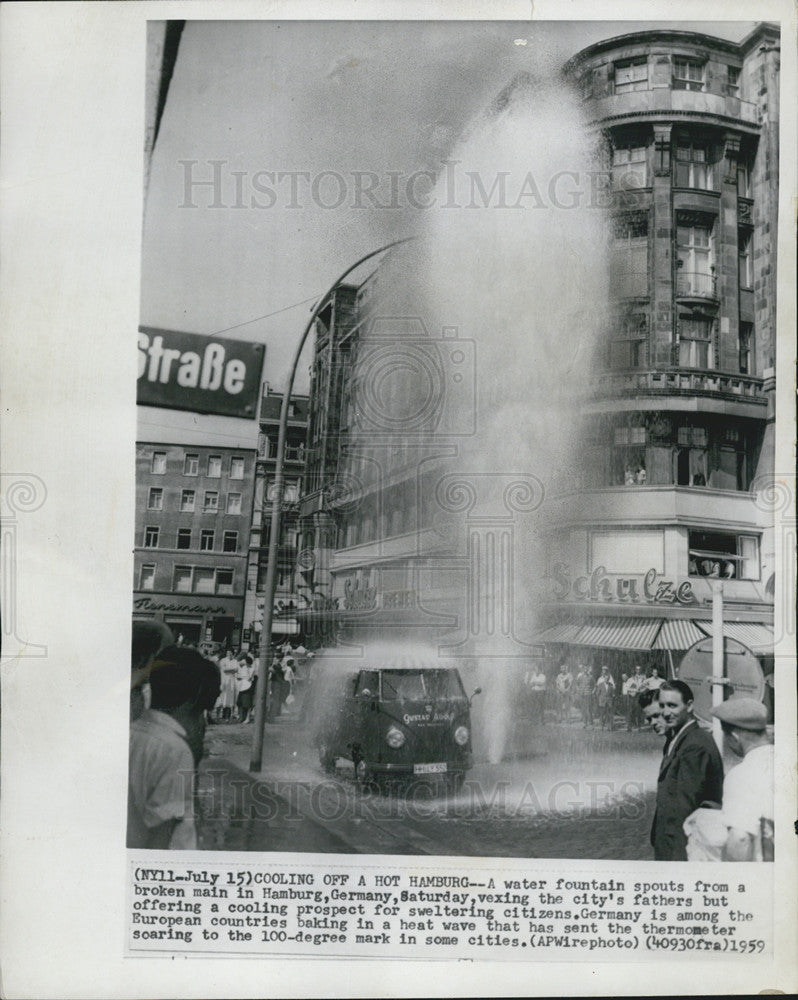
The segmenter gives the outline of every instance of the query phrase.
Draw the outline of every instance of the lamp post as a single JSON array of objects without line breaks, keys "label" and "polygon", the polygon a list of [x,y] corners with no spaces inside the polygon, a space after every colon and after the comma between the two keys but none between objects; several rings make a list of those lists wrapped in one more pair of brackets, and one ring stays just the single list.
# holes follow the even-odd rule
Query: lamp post
[{"label": "lamp post", "polygon": [[343,272],[318,301],[297,345],[282,401],[278,431],[278,439],[275,460],[274,484],[261,636],[253,742],[250,772],[260,772],[262,765],[264,730],[268,701],[268,685],[271,651],[271,636],[274,600],[277,576],[277,560],[282,508],[285,447],[289,405],[298,364],[308,336],[316,321],[320,312],[328,297],[347,276],[365,262],[383,252],[414,239],[409,237],[393,241],[363,256]]}]

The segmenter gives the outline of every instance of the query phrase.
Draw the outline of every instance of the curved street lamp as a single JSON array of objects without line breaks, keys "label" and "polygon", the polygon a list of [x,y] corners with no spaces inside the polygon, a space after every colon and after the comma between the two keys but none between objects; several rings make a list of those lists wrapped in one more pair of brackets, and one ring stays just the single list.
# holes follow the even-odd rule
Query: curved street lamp
[{"label": "curved street lamp", "polygon": [[261,635],[261,648],[259,662],[252,754],[250,764],[250,772],[260,772],[262,765],[264,730],[268,699],[268,681],[270,665],[273,609],[277,577],[277,560],[282,508],[285,447],[289,406],[298,364],[308,336],[328,298],[350,273],[370,259],[385,251],[414,239],[407,237],[389,243],[366,254],[345,270],[319,299],[303,332],[296,349],[281,406],[275,464],[271,522]]}]

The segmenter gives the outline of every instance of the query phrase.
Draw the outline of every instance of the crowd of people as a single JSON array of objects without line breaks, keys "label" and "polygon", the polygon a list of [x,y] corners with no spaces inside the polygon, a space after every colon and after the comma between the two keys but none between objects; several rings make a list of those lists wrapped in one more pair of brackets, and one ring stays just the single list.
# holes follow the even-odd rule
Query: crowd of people
[{"label": "crowd of people", "polygon": [[581,663],[577,665],[575,674],[567,660],[561,663],[556,673],[547,676],[541,661],[535,661],[524,676],[524,686],[531,722],[542,723],[547,721],[547,712],[563,725],[581,720],[583,727],[596,727],[612,731],[616,725],[616,717],[620,715],[627,730],[643,730],[644,720],[638,697],[644,691],[657,691],[665,680],[655,665],[646,676],[641,665],[636,665],[630,674],[622,673],[618,683],[607,664],[598,668]]}]

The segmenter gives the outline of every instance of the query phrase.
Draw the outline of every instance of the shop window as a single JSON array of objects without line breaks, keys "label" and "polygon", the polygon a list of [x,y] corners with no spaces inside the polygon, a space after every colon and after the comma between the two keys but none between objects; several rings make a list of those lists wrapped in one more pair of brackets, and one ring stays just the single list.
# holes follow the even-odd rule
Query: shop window
[{"label": "shop window", "polygon": [[183,528],[178,530],[177,535],[177,549],[191,549],[191,537],[192,533],[190,528]]},{"label": "shop window", "polygon": [[648,89],[648,72],[647,59],[644,57],[615,63],[614,70],[614,92],[618,94]]},{"label": "shop window", "polygon": [[688,536],[689,548],[689,575],[725,579],[759,580],[760,576],[759,539],[756,535],[739,535],[709,532],[690,531]]},{"label": "shop window", "polygon": [[693,368],[707,370],[713,367],[712,337],[714,325],[714,321],[708,317],[680,316],[679,321],[679,365],[684,368]]},{"label": "shop window", "polygon": [[646,360],[647,317],[645,313],[632,313],[624,316],[619,320],[616,334],[610,343],[610,351],[609,364],[612,369],[623,369],[644,367]]},{"label": "shop window", "polygon": [[211,551],[214,547],[214,531],[210,529],[201,530],[200,539],[200,551]]},{"label": "shop window", "polygon": [[739,284],[741,289],[749,289],[753,288],[753,273],[752,236],[751,232],[740,231],[738,237],[738,262]]},{"label": "shop window", "polygon": [[647,150],[645,145],[635,144],[614,147],[612,155],[612,187],[617,190],[625,190],[648,187],[647,169]]},{"label": "shop window", "polygon": [[230,478],[236,480],[244,479],[244,461],[243,457],[231,457]]},{"label": "shop window", "polygon": [[153,548],[158,546],[159,540],[159,528],[156,526],[145,527],[144,540],[144,546],[148,548]]},{"label": "shop window", "polygon": [[705,144],[696,143],[690,140],[679,140],[676,145],[675,162],[675,185],[679,188],[689,188],[703,190],[714,190],[714,172],[712,163],[710,162],[709,149]]},{"label": "shop window", "polygon": [[192,586],[192,571],[191,567],[185,566],[176,566],[174,572],[173,591],[181,593],[187,593],[191,592]]},{"label": "shop window", "polygon": [[195,509],[195,490],[183,490],[181,494],[181,499],[180,508],[181,512],[193,512]]},{"label": "shop window", "polygon": [[741,322],[739,326],[739,365],[740,373],[750,375],[754,374],[753,336],[753,324],[749,322]]},{"label": "shop window", "polygon": [[221,478],[222,461],[221,456],[212,456],[214,455],[208,457],[208,478]]},{"label": "shop window", "polygon": [[683,58],[674,58],[673,63],[672,85],[674,90],[702,91],[704,86],[704,62]]},{"label": "shop window", "polygon": [[141,566],[139,580],[139,590],[154,590],[155,576],[155,564],[146,564]]},{"label": "shop window", "polygon": [[228,493],[226,510],[228,514],[234,514],[236,515],[241,514],[242,494],[237,492]]},{"label": "shop window", "polygon": [[707,486],[707,431],[705,427],[697,426],[683,426],[678,429],[676,460],[676,481],[678,485],[687,486]]},{"label": "shop window", "polygon": [[199,467],[199,454],[186,454],[184,462],[184,475],[197,476]]},{"label": "shop window", "polygon": [[218,511],[218,500],[219,496],[217,491],[206,491],[204,495],[203,512],[214,512]]},{"label": "shop window", "polygon": [[215,584],[215,570],[211,568],[196,567],[194,571],[194,589],[196,593],[214,594]]},{"label": "shop window", "polygon": [[223,552],[236,552],[238,547],[238,531],[225,531],[223,535]]},{"label": "shop window", "polygon": [[152,458],[151,470],[152,474],[162,475],[166,473],[166,453],[164,452],[157,451],[153,453]]},{"label": "shop window", "polygon": [[612,294],[618,298],[645,297],[648,293],[648,220],[642,214],[616,219],[610,266],[610,283]]},{"label": "shop window", "polygon": [[216,594],[233,594],[233,571],[228,569],[218,569],[216,572]]},{"label": "shop window", "polygon": [[148,509],[153,510],[163,510],[163,488],[152,488],[149,490],[148,501]]},{"label": "shop window", "polygon": [[677,294],[681,295],[714,298],[716,293],[715,258],[713,232],[709,225],[677,225]]}]

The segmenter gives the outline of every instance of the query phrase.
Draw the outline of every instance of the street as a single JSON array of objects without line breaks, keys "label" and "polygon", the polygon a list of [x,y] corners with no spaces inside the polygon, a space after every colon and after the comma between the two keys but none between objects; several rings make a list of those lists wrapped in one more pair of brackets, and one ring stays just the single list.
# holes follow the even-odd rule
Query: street
[{"label": "street", "polygon": [[248,774],[253,726],[236,723],[215,723],[208,728],[198,790],[200,846],[204,850],[565,858],[650,859],[649,832],[653,810],[653,796],[662,745],[651,731],[603,731],[584,727],[576,715],[566,723],[519,724],[511,731],[502,761],[492,764],[475,747],[475,765],[458,793],[417,780],[373,789],[358,786],[350,763],[340,759],[333,774],[325,774],[318,761],[309,730],[295,710],[266,725],[262,774]]}]

